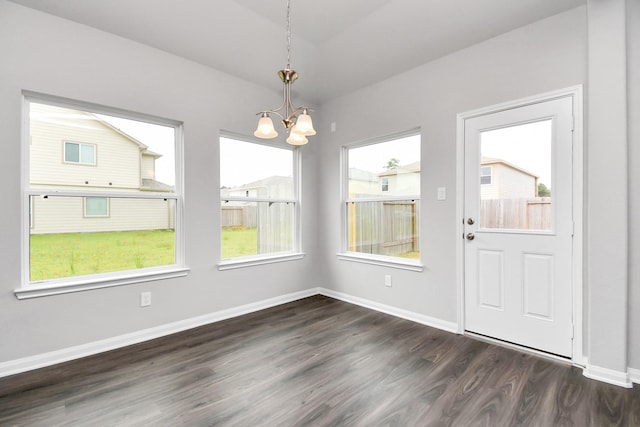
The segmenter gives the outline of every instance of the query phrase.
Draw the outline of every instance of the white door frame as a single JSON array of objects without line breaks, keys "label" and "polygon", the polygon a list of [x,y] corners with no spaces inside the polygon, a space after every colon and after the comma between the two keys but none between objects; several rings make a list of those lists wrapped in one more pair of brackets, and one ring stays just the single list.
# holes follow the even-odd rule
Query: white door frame
[{"label": "white door frame", "polygon": [[464,271],[465,262],[464,255],[464,203],[465,197],[464,190],[465,174],[464,161],[465,135],[465,120],[480,116],[560,98],[571,97],[573,101],[573,166],[573,209],[572,214],[574,226],[574,232],[572,246],[572,303],[574,332],[572,361],[574,365],[584,366],[586,362],[584,357],[583,340],[583,186],[583,88],[581,84],[571,87],[520,99],[457,114],[456,197],[456,266],[457,296],[458,306],[457,321],[458,333],[465,334],[464,301],[465,282]]}]

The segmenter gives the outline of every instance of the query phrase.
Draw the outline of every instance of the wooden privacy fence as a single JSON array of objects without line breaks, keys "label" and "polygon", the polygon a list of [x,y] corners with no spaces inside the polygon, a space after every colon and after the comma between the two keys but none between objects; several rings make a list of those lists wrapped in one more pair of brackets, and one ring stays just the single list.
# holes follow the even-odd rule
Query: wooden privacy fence
[{"label": "wooden privacy fence", "polygon": [[348,217],[349,251],[386,255],[395,255],[419,251],[417,223],[418,203],[411,201],[395,201],[393,202],[361,202],[348,204]]},{"label": "wooden privacy fence", "polygon": [[221,206],[221,223],[223,227],[233,227],[256,228],[257,247],[255,249],[257,254],[289,251],[293,250],[294,228],[294,204],[285,202],[260,202],[250,205]]},{"label": "wooden privacy fence", "polygon": [[221,223],[223,227],[240,227],[253,228],[257,226],[257,207],[254,205],[247,205],[243,206],[222,206],[221,211]]},{"label": "wooden privacy fence", "polygon": [[536,198],[500,199],[495,199],[481,200],[480,207],[480,228],[513,229],[540,230],[551,230],[552,226],[552,220],[551,197],[538,197]]}]

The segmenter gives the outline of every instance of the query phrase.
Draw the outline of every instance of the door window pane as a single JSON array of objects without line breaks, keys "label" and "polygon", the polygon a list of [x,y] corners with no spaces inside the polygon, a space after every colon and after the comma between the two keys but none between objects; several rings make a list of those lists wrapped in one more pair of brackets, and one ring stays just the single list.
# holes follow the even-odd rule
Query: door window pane
[{"label": "door window pane", "polygon": [[553,186],[551,168],[552,130],[552,119],[542,121],[481,132],[480,142],[481,146],[480,175],[480,227],[487,229],[511,229],[552,231],[552,202]]}]

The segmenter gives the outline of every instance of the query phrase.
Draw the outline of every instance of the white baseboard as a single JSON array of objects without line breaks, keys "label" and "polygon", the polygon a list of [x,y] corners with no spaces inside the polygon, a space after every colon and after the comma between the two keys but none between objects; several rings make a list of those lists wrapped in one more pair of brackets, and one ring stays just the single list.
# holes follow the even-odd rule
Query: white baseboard
[{"label": "white baseboard", "polygon": [[633,383],[640,384],[640,369],[628,368],[628,372],[629,378]]},{"label": "white baseboard", "polygon": [[23,358],[0,363],[0,377],[4,377],[61,363],[124,347],[179,332],[261,310],[318,294],[320,288],[313,288],[307,290],[288,294],[220,311],[139,331],[107,339]]},{"label": "white baseboard", "polygon": [[446,331],[458,334],[458,325],[454,322],[450,322],[420,314],[388,305],[357,297],[347,294],[324,288],[318,288],[318,293],[330,297],[367,308],[387,314]]},{"label": "white baseboard", "polygon": [[630,374],[626,372],[618,371],[610,369],[587,364],[583,371],[583,375],[588,378],[623,387],[627,388],[631,388],[633,384],[630,378]]}]

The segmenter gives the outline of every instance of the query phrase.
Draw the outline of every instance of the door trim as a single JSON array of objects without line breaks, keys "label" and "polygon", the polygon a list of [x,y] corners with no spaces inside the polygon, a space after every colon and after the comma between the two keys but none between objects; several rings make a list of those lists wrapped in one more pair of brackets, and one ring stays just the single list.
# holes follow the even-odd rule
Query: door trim
[{"label": "door trim", "polygon": [[572,160],[573,164],[572,181],[572,193],[573,199],[572,215],[574,232],[572,244],[572,287],[573,349],[572,364],[585,367],[586,361],[584,354],[583,279],[583,217],[584,201],[583,192],[584,182],[583,167],[584,163],[583,140],[583,85],[577,85],[571,87],[498,104],[458,114],[457,119],[456,163],[456,272],[458,312],[457,317],[458,333],[465,334],[464,301],[465,282],[464,273],[464,228],[463,224],[464,212],[464,184],[465,174],[464,161],[465,121],[480,116],[553,100],[568,97],[572,99],[574,119],[573,144]]}]

